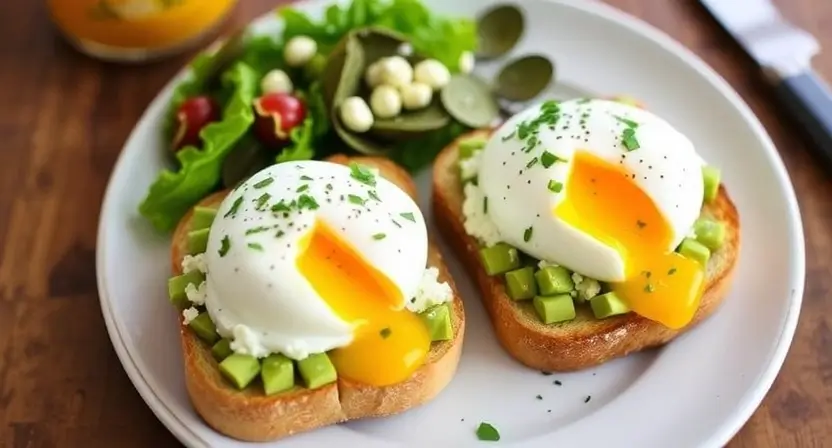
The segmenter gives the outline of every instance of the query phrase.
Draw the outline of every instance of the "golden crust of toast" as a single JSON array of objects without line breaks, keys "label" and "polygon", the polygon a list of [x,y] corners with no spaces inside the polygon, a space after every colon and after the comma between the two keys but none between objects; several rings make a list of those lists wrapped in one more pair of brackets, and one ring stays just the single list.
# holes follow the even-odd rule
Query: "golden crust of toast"
[{"label": "golden crust of toast", "polygon": [[714,312],[725,296],[730,285],[740,247],[739,216],[724,187],[720,186],[718,198],[704,208],[703,214],[717,219],[726,225],[726,236],[724,246],[713,253],[707,267],[707,283],[698,309],[691,323],[681,330],[673,330],[633,313],[600,320],[595,319],[588,307],[581,307],[575,320],[559,324],[545,325],[538,318],[530,301],[512,301],[508,296],[501,276],[488,277],[480,261],[478,241],[465,232],[462,208],[464,198],[457,165],[459,141],[472,137],[489,137],[491,130],[478,130],[463,136],[444,149],[436,159],[433,170],[432,203],[434,220],[440,232],[453,249],[479,287],[481,299],[487,311],[499,342],[509,354],[525,365],[543,371],[570,371],[591,367],[628,354],[664,344],[691,328]]},{"label": "golden crust of toast", "polygon": [[[195,410],[211,427],[228,436],[245,441],[271,441],[294,434],[341,422],[368,417],[379,417],[399,413],[429,401],[445,388],[455,374],[460,356],[465,324],[462,300],[437,247],[432,242],[429,248],[428,265],[438,268],[440,281],[446,281],[455,293],[451,308],[453,333],[452,340],[433,343],[426,363],[405,382],[383,387],[371,386],[339,377],[337,382],[312,390],[299,387],[287,392],[267,397],[257,385],[240,391],[229,384],[221,375],[208,345],[202,341],[188,328],[180,323],[180,337],[185,363],[185,385]],[[412,197],[416,197],[416,189],[412,179],[406,171],[387,159],[371,157],[349,157],[337,155],[327,159],[333,162],[345,164],[355,161],[379,169],[380,175],[397,185]],[[171,254],[172,270],[176,276],[181,273],[181,261],[186,253],[187,235],[192,215],[192,210],[182,218],[174,233]],[[223,190],[202,200],[199,205],[217,207],[228,192]]]}]

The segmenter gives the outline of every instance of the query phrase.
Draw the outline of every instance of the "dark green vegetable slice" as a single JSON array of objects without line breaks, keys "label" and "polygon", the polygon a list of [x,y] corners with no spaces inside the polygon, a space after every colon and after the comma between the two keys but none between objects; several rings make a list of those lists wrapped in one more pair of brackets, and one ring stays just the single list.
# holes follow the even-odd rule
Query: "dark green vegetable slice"
[{"label": "dark green vegetable slice", "polygon": [[448,84],[442,89],[440,97],[443,105],[449,114],[458,121],[472,128],[481,128],[490,125],[499,114],[499,107],[493,94],[487,85],[481,80],[473,76],[459,75],[454,75]]},{"label": "dark green vegetable slice", "polygon": [[552,62],[542,55],[529,55],[514,60],[503,67],[497,77],[495,92],[500,97],[513,101],[528,101],[536,97],[548,87],[554,78],[554,67]]},{"label": "dark green vegetable slice", "polygon": [[[357,37],[357,31],[346,35],[342,50],[340,42],[336,51],[343,51],[343,55],[333,52],[324,73],[325,99],[331,94],[331,99],[328,103],[332,124],[338,136],[351,148],[361,153],[371,155],[381,155],[387,152],[388,148],[364,136],[350,132],[346,129],[341,121],[338,111],[341,104],[344,100],[358,93],[365,65],[365,55],[361,43]],[[337,79],[337,88],[331,93],[333,79]],[[337,65],[339,61],[343,61],[340,67]]]},{"label": "dark green vegetable slice", "polygon": [[254,174],[272,164],[274,159],[273,155],[264,147],[257,142],[251,135],[248,135],[240,141],[226,158],[223,164],[222,171],[222,175],[223,185],[227,188],[233,188]]},{"label": "dark green vegetable slice", "polygon": [[518,42],[524,31],[524,18],[520,9],[512,5],[500,5],[489,10],[479,18],[477,27],[478,35],[478,43],[477,56],[482,59],[491,59],[500,57],[509,52]]}]

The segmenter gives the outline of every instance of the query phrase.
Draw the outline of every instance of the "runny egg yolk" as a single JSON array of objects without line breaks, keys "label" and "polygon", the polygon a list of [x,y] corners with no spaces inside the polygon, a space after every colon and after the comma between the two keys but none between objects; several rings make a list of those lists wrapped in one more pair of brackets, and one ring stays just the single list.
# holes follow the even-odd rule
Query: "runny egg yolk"
[{"label": "runny egg yolk", "polygon": [[698,307],[704,283],[704,269],[699,263],[668,250],[673,238],[671,228],[654,203],[623,168],[583,151],[575,152],[566,186],[564,200],[555,207],[555,214],[569,224],[614,249],[621,255],[625,266],[625,281],[611,284],[612,290],[638,314],[674,329],[680,328],[689,323]]},{"label": "runny egg yolk", "polygon": [[417,315],[404,308],[404,297],[389,278],[372,266],[347,242],[341,238],[326,224],[319,221],[302,242],[301,253],[297,260],[297,266],[318,294],[340,318],[352,324],[354,329],[353,341],[348,346],[331,351],[329,355],[339,376],[372,385],[379,386],[394,384],[405,380],[422,365],[430,349],[430,338],[426,326]]}]

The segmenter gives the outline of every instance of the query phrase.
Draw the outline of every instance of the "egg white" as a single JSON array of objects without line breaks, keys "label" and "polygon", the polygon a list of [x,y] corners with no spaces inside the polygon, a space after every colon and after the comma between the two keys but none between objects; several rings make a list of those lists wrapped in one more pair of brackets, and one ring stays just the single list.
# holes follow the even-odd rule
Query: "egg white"
[{"label": "egg white", "polygon": [[[299,241],[313,229],[316,219],[326,223],[372,266],[388,277],[405,299],[416,296],[425,270],[428,244],[424,219],[414,201],[398,187],[379,176],[375,176],[376,186],[369,186],[353,178],[349,167],[327,162],[307,161],[276,164],[256,174],[231,192],[221,204],[211,228],[205,258],[208,270],[205,305],[221,336],[233,339],[235,350],[262,357],[270,353],[282,353],[291,358],[302,359],[309,355],[348,345],[353,340],[353,328],[334,313],[298,269]],[[282,200],[288,203],[304,194],[315,199],[319,207],[315,210],[305,209],[288,213],[257,210],[257,201],[265,194],[269,195],[265,210]],[[366,199],[366,206],[350,202],[349,194]],[[227,252],[221,256],[224,238],[230,243]],[[268,186],[255,186],[272,178]],[[381,202],[369,196],[371,189]],[[297,190],[304,185],[309,185],[301,193]],[[243,198],[234,212],[234,203]],[[384,233],[383,240],[373,237]],[[270,229],[252,233],[252,229]]]},{"label": "egg white", "polygon": [[[689,232],[700,211],[703,198],[702,161],[690,140],[666,121],[650,112],[632,106],[605,100],[571,100],[559,104],[560,117],[552,129],[547,124],[539,127],[539,144],[530,152],[523,151],[527,144],[516,136],[517,125],[540,116],[541,105],[532,107],[506,121],[492,137],[482,151],[479,162],[478,184],[488,201],[488,216],[497,229],[502,240],[537,258],[558,263],[584,275],[603,281],[622,281],[625,277],[625,262],[617,251],[558,218],[552,211],[568,194],[566,185],[575,151],[586,151],[612,164],[619,164],[634,176],[633,180],[652,200],[671,228],[673,237],[666,250],[673,250]],[[627,126],[621,119],[637,122],[638,149],[628,152],[621,142],[622,133]],[[544,150],[566,160],[545,168],[539,162],[527,167],[533,158],[540,158]],[[562,183],[564,188],[557,194],[547,189],[550,179]],[[532,226],[535,237],[525,242],[524,231]]]}]

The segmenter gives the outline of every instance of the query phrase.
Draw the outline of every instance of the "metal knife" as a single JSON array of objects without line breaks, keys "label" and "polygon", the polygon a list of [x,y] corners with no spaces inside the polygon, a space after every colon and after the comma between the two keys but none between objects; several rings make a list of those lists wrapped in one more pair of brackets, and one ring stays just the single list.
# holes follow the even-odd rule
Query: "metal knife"
[{"label": "metal knife", "polygon": [[769,80],[775,85],[777,95],[787,110],[805,129],[814,142],[819,157],[832,167],[832,93],[826,82],[812,69],[811,59],[821,50],[817,40],[810,34],[785,20],[770,0],[699,0],[717,20],[761,67]]}]

